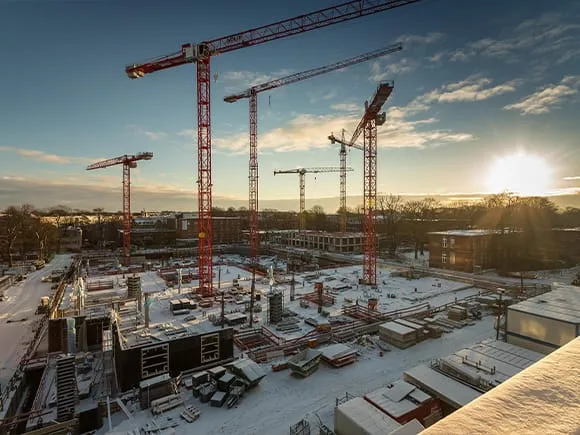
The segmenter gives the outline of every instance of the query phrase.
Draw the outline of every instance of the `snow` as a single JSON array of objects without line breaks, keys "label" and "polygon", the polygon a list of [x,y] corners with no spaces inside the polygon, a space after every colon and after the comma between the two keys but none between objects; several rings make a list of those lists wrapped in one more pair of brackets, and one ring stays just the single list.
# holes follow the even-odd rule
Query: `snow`
[{"label": "snow", "polygon": [[402,426],[394,420],[375,408],[375,407],[360,397],[357,397],[340,405],[335,411],[335,431],[340,435],[360,435],[364,434],[373,435],[382,435],[387,434]]},{"label": "snow", "polygon": [[[287,434],[289,426],[308,416],[313,426],[318,420],[312,416],[316,413],[329,427],[333,427],[333,417],[336,398],[343,395],[347,392],[358,395],[362,395],[401,378],[404,371],[408,368],[448,354],[489,337],[493,335],[493,317],[485,317],[481,321],[433,340],[427,340],[405,350],[394,349],[380,358],[378,350],[369,350],[363,347],[359,348],[361,355],[356,363],[339,369],[334,369],[322,364],[316,373],[305,379],[298,379],[290,376],[288,371],[272,372],[269,364],[262,365],[267,374],[257,387],[246,394],[237,407],[231,409],[210,407],[191,397],[191,392],[184,391],[185,404],[192,404],[202,411],[199,420],[191,424],[182,423],[176,430],[176,435],[183,435],[194,432],[212,435],[233,433],[278,435]],[[128,420],[120,421],[122,414],[114,414],[114,419],[120,425],[113,430],[120,431],[138,428],[151,420],[151,412],[135,410],[133,423]],[[178,421],[180,409],[166,413]]]},{"label": "snow", "polygon": [[509,310],[522,312],[569,323],[580,324],[580,287],[571,286],[558,286],[552,291],[526,300],[517,304],[509,306]]},{"label": "snow", "polygon": [[43,268],[30,273],[26,279],[13,285],[4,291],[4,301],[0,303],[0,321],[2,325],[0,329],[0,341],[2,348],[0,359],[0,384],[3,388],[14,373],[28,346],[28,340],[33,337],[33,330],[37,317],[35,313],[41,297],[51,295],[53,291],[49,282],[42,282],[42,277],[49,275],[52,270],[68,268],[71,259],[71,255],[58,255]]},{"label": "snow", "polygon": [[423,435],[472,434],[504,434],[508,433],[531,434],[580,434],[580,390],[577,383],[580,378],[580,338],[577,338],[471,403],[422,432]]}]

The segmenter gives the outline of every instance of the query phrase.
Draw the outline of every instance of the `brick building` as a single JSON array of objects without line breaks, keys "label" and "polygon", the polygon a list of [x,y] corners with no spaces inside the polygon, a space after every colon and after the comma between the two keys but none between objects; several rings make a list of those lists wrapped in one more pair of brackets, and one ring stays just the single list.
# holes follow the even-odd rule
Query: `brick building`
[{"label": "brick building", "polygon": [[[241,241],[240,217],[217,217],[213,216],[213,244],[228,244],[237,243]],[[197,213],[181,213],[176,215],[176,241],[177,245],[185,246],[190,245],[197,245],[198,235],[198,222],[199,218]]]},{"label": "brick building", "polygon": [[152,216],[136,217],[132,220],[131,235],[131,244],[142,248],[175,246],[176,236],[176,219],[172,214],[165,216]]},{"label": "brick building", "polygon": [[467,272],[472,272],[482,270],[493,267],[493,259],[491,253],[492,239],[496,234],[496,230],[448,230],[428,233],[429,239],[429,266],[432,267],[449,269]]}]

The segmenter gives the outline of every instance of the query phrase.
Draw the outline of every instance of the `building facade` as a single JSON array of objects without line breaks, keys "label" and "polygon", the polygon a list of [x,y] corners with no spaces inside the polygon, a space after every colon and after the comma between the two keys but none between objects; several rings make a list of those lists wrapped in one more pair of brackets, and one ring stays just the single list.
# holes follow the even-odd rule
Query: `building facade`
[{"label": "building facade", "polygon": [[[240,217],[216,217],[212,217],[213,225],[213,244],[231,244],[241,242]],[[198,226],[199,217],[197,213],[181,213],[176,215],[176,239],[177,245],[187,246],[188,245],[197,245],[198,235],[199,231]]]},{"label": "building facade", "polygon": [[492,240],[496,233],[494,230],[449,230],[429,233],[429,266],[437,268],[449,269],[466,272],[475,272],[493,267],[493,259],[491,254]]},{"label": "building facade", "polygon": [[363,233],[333,233],[321,231],[311,231],[283,230],[281,231],[274,231],[268,232],[268,238],[271,242],[288,246],[307,249],[311,249],[323,251],[345,253],[362,253]]},{"label": "building facade", "polygon": [[67,227],[60,230],[60,239],[59,244],[60,252],[80,252],[81,250],[83,240],[82,235],[83,234],[81,229],[77,227]]}]

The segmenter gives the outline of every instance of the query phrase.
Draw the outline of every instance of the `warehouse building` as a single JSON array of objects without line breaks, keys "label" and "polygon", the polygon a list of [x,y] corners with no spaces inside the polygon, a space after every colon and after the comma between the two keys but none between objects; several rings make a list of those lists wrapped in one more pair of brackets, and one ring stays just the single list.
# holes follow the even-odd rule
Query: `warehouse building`
[{"label": "warehouse building", "polygon": [[539,352],[546,354],[564,345],[580,335],[580,287],[568,285],[554,285],[552,291],[526,300],[517,304],[511,305],[507,308],[506,331],[507,342]]}]

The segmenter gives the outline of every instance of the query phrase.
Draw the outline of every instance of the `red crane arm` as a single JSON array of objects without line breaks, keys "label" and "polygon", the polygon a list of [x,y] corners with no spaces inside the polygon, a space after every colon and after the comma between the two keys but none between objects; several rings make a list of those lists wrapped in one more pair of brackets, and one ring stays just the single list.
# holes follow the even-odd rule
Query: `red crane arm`
[{"label": "red crane arm", "polygon": [[[151,160],[154,154],[150,152],[144,152],[133,155],[125,155],[114,158],[101,161],[89,165],[86,169],[91,170],[104,168],[120,164],[130,164],[140,160]],[[132,168],[136,166],[131,165]]]},{"label": "red crane arm", "polygon": [[244,98],[249,98],[252,92],[259,93],[273,89],[282,86],[295,83],[307,79],[329,72],[337,70],[376,58],[399,51],[403,48],[401,43],[397,43],[392,45],[344,60],[328,65],[296,73],[272,80],[252,87],[240,93],[231,95],[225,97],[224,101],[231,103]]},{"label": "red crane arm", "polygon": [[394,87],[393,82],[383,82],[379,84],[370,104],[365,101],[365,113],[354,132],[352,137],[348,145],[358,148],[355,142],[363,131],[368,120],[376,117],[381,109],[383,105],[390,95]]},{"label": "red crane arm", "polygon": [[128,65],[125,69],[128,76],[133,79],[142,77],[147,74],[177,66],[196,62],[197,60],[286,37],[320,28],[387,10],[414,3],[421,0],[353,0],[341,4],[267,25],[222,37],[195,45],[187,44],[182,46],[181,51],[164,56],[139,64]]}]

